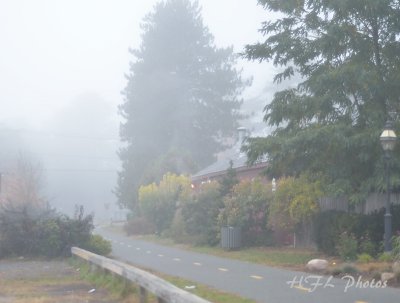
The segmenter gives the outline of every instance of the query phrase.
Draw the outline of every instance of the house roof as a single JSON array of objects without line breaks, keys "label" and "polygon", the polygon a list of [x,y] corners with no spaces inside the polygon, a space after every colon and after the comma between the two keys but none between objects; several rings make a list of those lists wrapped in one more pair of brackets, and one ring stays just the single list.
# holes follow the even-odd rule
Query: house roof
[{"label": "house roof", "polygon": [[227,150],[221,155],[217,161],[193,175],[192,176],[192,180],[196,181],[204,178],[224,174],[230,166],[230,161],[232,161],[232,168],[239,170],[244,169],[251,169],[255,167],[265,166],[267,164],[264,161],[255,166],[249,166],[247,163],[247,157],[245,153],[241,152],[241,142],[239,142],[231,148]]}]

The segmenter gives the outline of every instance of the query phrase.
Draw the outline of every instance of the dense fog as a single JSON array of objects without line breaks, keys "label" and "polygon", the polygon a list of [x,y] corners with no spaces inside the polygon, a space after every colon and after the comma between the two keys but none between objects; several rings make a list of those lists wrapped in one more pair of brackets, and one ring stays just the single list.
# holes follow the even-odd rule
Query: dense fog
[{"label": "dense fog", "polygon": [[[84,205],[87,212],[95,212],[96,219],[106,219],[121,216],[114,192],[117,181],[117,172],[122,166],[117,152],[121,147],[119,128],[124,119],[117,111],[123,100],[121,93],[126,86],[130,63],[135,60],[129,50],[141,46],[143,30],[140,26],[146,15],[152,11],[157,1],[79,1],[56,2],[48,0],[31,2],[19,0],[3,3],[0,12],[0,35],[2,39],[2,55],[0,61],[0,167],[3,183],[7,181],[7,175],[12,175],[22,158],[40,171],[40,193],[59,212],[72,213],[75,204]],[[267,13],[254,2],[199,0],[204,25],[215,38],[214,42],[217,47],[232,47],[235,54],[242,52],[245,44],[255,42],[261,37],[258,30]],[[242,78],[252,83],[246,87],[241,96],[243,100],[241,112],[245,118],[239,122],[258,135],[268,131],[262,121],[262,111],[267,99],[272,97],[273,90],[266,85],[266,79],[272,79],[273,69],[270,64],[248,61],[239,57],[234,68],[242,71]]]}]

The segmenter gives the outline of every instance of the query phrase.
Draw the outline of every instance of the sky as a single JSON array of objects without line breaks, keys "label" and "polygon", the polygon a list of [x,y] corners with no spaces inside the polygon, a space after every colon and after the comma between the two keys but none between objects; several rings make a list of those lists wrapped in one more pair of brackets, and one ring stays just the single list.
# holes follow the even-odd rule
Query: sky
[{"label": "sky", "polygon": [[[0,138],[6,138],[17,147],[21,141],[27,149],[43,163],[46,182],[46,193],[53,204],[60,208],[73,207],[73,203],[89,205],[89,211],[99,206],[104,214],[110,211],[105,205],[114,204],[116,199],[112,191],[116,183],[116,174],[120,164],[117,154],[119,117],[117,107],[123,100],[121,93],[127,83],[125,76],[129,70],[129,63],[135,59],[128,50],[140,47],[142,31],[140,25],[144,17],[151,12],[157,0],[0,0]],[[233,46],[235,52],[241,52],[246,44],[251,44],[264,39],[258,31],[262,22],[269,18],[268,12],[258,5],[256,0],[198,0],[202,10],[203,21],[213,35],[217,47]],[[265,87],[271,87],[273,68],[268,63],[249,62],[241,58],[236,68],[243,69],[243,77],[253,77],[253,84],[244,93],[244,100],[255,100],[257,96],[265,95]],[[0,151],[0,172],[7,169],[1,159],[9,159],[15,155],[15,148],[3,146]],[[267,100],[248,106],[260,114]]]},{"label": "sky", "polygon": [[[145,15],[150,12],[157,1],[119,0],[0,0],[0,40],[1,46],[0,67],[0,123],[15,127],[25,126],[40,129],[58,112],[62,110],[79,95],[87,93],[96,94],[109,103],[115,105],[115,115],[117,105],[122,102],[121,91],[126,84],[125,75],[133,58],[127,49],[140,47],[141,39],[141,30],[140,25]],[[254,0],[200,0],[204,23],[215,37],[215,42],[218,47],[233,46],[235,51],[239,52],[243,50],[244,45],[253,43],[263,38],[258,30],[269,14]],[[253,84],[244,94],[249,97],[258,95],[271,78],[270,67],[266,64],[250,63],[245,60],[240,60],[237,68],[243,68],[243,76],[253,76]]]}]

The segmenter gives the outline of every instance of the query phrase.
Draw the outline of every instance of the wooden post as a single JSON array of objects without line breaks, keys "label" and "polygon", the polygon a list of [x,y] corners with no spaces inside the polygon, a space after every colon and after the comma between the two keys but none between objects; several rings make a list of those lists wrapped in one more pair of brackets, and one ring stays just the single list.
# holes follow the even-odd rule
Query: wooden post
[{"label": "wooden post", "polygon": [[159,303],[167,303],[167,301],[161,298],[157,298],[158,302]]},{"label": "wooden post", "polygon": [[147,298],[148,300],[147,294],[147,290],[143,287],[139,286],[139,299],[140,303],[147,303]]},{"label": "wooden post", "polygon": [[96,264],[92,263],[89,263],[90,265],[89,264],[90,268],[90,272],[92,273],[96,273],[98,268]]},{"label": "wooden post", "polygon": [[296,248],[296,232],[294,232],[293,235],[293,248]]}]

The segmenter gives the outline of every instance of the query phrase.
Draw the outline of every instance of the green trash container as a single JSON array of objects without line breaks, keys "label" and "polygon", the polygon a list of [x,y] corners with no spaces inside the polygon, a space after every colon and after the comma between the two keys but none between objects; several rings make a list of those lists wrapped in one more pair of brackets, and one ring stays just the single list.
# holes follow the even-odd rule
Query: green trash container
[{"label": "green trash container", "polygon": [[241,228],[239,227],[225,226],[221,228],[221,248],[231,250],[235,249],[239,249],[241,246]]}]

